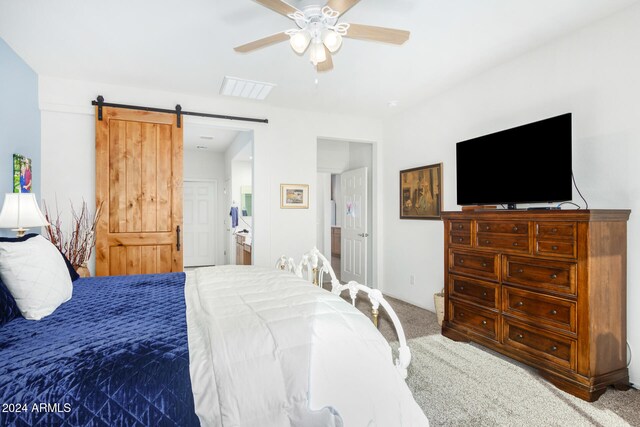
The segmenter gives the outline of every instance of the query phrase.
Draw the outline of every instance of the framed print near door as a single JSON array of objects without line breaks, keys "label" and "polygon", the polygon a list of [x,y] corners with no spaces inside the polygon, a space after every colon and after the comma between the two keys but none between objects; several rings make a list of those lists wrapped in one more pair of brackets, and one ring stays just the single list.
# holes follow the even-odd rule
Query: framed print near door
[{"label": "framed print near door", "polygon": [[309,209],[309,185],[301,184],[281,184],[281,208],[296,209]]},{"label": "framed print near door", "polygon": [[442,202],[442,163],[425,166],[400,171],[400,219],[416,219],[441,220]]}]

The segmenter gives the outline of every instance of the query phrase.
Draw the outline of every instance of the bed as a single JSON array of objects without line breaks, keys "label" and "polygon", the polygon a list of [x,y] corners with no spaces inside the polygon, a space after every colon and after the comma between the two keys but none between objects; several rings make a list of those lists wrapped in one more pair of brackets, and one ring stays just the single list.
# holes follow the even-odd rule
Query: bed
[{"label": "bed", "polygon": [[289,272],[249,266],[223,266],[171,274],[80,279],[74,282],[73,298],[40,322],[16,319],[0,328],[0,417],[3,425],[262,425],[347,426],[370,425],[429,425],[393,364],[390,347],[367,318],[336,295],[312,285]]},{"label": "bed", "polygon": [[198,425],[191,390],[184,293],[184,273],[172,274],[78,279],[74,282],[73,297],[49,316],[37,322],[18,317],[0,328],[0,425],[69,425],[170,425],[191,426]]}]

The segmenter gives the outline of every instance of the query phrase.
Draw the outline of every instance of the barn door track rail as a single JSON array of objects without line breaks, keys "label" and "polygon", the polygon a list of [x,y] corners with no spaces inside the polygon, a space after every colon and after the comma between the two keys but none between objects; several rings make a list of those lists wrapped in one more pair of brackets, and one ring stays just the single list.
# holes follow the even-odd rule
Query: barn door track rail
[{"label": "barn door track rail", "polygon": [[150,107],[110,103],[104,102],[104,97],[100,95],[90,103],[98,108],[98,120],[102,121],[102,107],[110,107],[128,109],[163,113],[176,114],[177,118],[177,127],[181,128],[181,117],[186,115],[222,119],[261,123],[268,123],[268,119],[264,119],[238,116],[222,115],[187,111],[183,111],[181,105],[177,104],[173,110]]}]

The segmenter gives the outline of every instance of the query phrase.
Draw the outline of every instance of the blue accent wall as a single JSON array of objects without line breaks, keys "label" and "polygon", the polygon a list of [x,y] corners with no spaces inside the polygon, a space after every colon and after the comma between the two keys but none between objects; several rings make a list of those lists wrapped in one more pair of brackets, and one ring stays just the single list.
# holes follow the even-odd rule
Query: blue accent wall
[{"label": "blue accent wall", "polygon": [[[4,200],[4,194],[13,191],[12,183],[13,167],[13,154],[21,154],[32,159],[32,192],[40,199],[41,167],[41,118],[38,100],[38,76],[6,43],[1,37],[0,39],[0,207]],[[15,235],[15,233],[5,230],[0,230],[0,235]]]}]

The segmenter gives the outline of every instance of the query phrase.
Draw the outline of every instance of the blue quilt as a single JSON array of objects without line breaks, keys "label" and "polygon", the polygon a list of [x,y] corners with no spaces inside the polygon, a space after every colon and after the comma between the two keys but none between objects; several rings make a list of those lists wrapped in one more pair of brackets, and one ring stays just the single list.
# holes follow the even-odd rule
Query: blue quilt
[{"label": "blue quilt", "polygon": [[18,318],[0,327],[0,426],[113,426],[200,425],[195,413],[190,379],[184,292],[184,273],[79,279],[74,283],[73,298],[40,322]]}]

